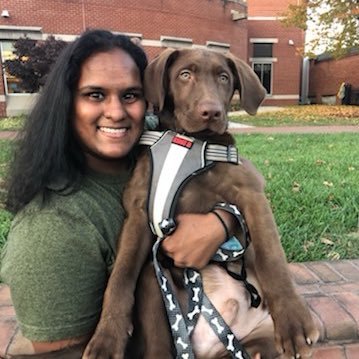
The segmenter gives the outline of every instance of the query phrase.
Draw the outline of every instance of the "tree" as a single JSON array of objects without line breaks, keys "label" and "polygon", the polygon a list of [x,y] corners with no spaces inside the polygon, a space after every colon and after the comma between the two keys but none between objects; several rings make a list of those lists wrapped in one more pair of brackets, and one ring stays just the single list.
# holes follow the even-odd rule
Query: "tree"
[{"label": "tree", "polygon": [[284,14],[285,18],[282,22],[288,26],[294,26],[307,31],[305,56],[313,57],[322,52],[326,52],[336,57],[340,57],[351,51],[355,48],[359,47],[359,0],[302,0],[299,5],[289,5],[288,11]]},{"label": "tree", "polygon": [[9,74],[18,78],[21,82],[21,87],[27,92],[33,93],[38,92],[41,86],[45,83],[46,77],[52,65],[67,43],[61,40],[56,40],[53,36],[49,36],[45,41],[38,41],[26,38],[20,38],[14,42],[14,58],[5,61],[5,68]]}]

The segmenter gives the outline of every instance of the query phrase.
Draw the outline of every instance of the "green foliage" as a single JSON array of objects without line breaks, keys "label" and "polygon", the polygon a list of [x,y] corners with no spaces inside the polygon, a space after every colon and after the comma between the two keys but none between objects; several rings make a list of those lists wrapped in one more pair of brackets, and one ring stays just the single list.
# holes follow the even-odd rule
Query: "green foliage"
[{"label": "green foliage", "polygon": [[306,0],[297,5],[289,5],[288,10],[284,15],[286,17],[282,22],[287,26],[294,26],[307,31],[309,26],[314,29],[315,34],[307,43],[306,55],[310,57],[316,57],[315,53],[321,48],[321,52],[326,52],[338,58],[343,56],[348,53],[351,49],[359,47],[359,23],[358,19],[359,13],[359,3],[355,0]]},{"label": "green foliage", "polygon": [[38,41],[26,38],[20,38],[14,42],[15,53],[16,57],[13,59],[5,61],[5,67],[9,74],[21,80],[21,87],[27,92],[33,93],[38,92],[40,87],[45,83],[46,76],[50,70],[51,66],[67,43],[61,40],[56,40],[53,36],[49,36],[45,41]]},{"label": "green foliage", "polygon": [[237,143],[241,155],[252,160],[265,177],[267,184],[266,191],[276,218],[285,252],[290,261],[302,261],[328,259],[359,258],[359,230],[358,226],[359,212],[359,194],[357,187],[359,180],[359,169],[358,165],[359,149],[357,145],[359,134],[340,134],[320,135],[316,134],[268,135],[236,135]]}]

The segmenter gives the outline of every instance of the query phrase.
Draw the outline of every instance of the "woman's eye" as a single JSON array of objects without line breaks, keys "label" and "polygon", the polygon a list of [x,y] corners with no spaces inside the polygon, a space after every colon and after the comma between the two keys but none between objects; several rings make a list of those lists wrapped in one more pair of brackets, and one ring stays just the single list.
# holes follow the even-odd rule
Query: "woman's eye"
[{"label": "woman's eye", "polygon": [[91,100],[98,101],[102,101],[104,98],[105,97],[103,93],[101,92],[95,91],[97,92],[92,92],[84,93],[84,96],[90,99]]},{"label": "woman's eye", "polygon": [[186,80],[190,79],[191,75],[191,72],[188,70],[184,70],[180,72],[179,77],[184,80]]},{"label": "woman's eye", "polygon": [[229,78],[228,74],[224,73],[220,73],[222,74],[219,74],[219,80],[223,83],[228,83],[229,79]]},{"label": "woman's eye", "polygon": [[132,103],[143,97],[144,96],[140,93],[127,93],[122,96],[122,100],[127,103]]}]

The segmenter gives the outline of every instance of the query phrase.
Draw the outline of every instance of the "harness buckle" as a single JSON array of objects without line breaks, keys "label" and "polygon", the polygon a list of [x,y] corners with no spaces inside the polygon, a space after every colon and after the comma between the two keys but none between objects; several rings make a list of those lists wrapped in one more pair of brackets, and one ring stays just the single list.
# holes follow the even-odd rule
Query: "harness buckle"
[{"label": "harness buckle", "polygon": [[163,236],[167,236],[174,232],[174,231],[176,228],[176,224],[173,218],[167,218],[169,219],[164,218],[159,224],[159,227],[162,232],[165,235]]}]

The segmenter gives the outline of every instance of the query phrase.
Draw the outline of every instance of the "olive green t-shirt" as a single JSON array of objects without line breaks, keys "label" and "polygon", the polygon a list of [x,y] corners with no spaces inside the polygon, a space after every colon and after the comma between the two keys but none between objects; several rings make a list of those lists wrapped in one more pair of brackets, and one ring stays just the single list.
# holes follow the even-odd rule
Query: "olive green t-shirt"
[{"label": "olive green t-shirt", "polygon": [[49,341],[84,335],[92,331],[99,319],[105,287],[115,258],[117,237],[124,218],[124,212],[121,202],[123,188],[129,177],[129,173],[124,173],[122,177],[106,176],[92,173],[86,176],[79,190],[67,195],[52,193],[43,205],[38,196],[16,215],[12,224],[2,261],[1,276],[10,287],[18,321],[24,336],[33,341]]}]

